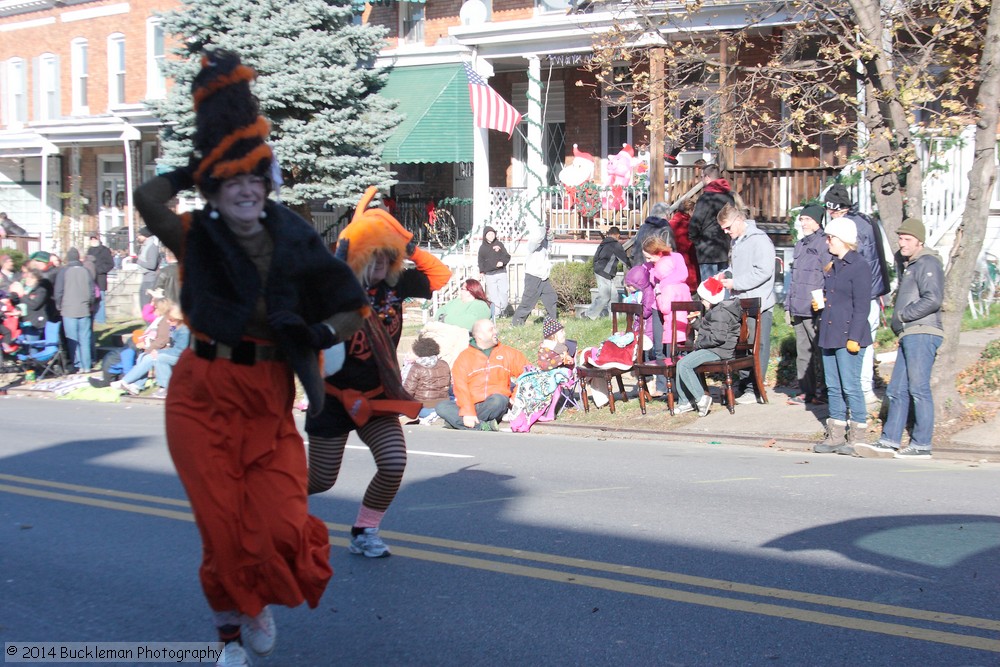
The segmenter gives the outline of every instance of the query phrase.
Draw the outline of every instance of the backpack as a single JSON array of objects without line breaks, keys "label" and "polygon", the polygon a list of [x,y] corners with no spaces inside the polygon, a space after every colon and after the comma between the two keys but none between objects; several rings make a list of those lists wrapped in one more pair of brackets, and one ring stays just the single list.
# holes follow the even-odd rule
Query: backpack
[{"label": "backpack", "polygon": [[101,367],[102,375],[101,379],[93,378],[88,379],[92,387],[108,387],[111,382],[121,379],[125,373],[121,361],[121,348],[113,348],[106,353],[101,362]]}]

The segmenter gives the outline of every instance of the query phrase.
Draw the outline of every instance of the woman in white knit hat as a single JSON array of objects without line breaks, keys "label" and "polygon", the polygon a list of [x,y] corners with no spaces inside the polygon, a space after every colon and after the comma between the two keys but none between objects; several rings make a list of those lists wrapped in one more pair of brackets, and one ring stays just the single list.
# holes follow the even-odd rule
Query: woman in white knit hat
[{"label": "woman in white knit hat", "polygon": [[826,439],[813,448],[818,453],[854,454],[850,442],[864,442],[867,424],[867,413],[861,383],[863,350],[873,342],[867,319],[869,310],[872,277],[869,265],[857,251],[857,227],[850,218],[842,217],[831,221],[826,228],[827,243],[833,259],[824,269],[824,301],[813,299],[813,307],[820,312],[819,346],[822,350],[823,364],[828,392],[829,414]]}]

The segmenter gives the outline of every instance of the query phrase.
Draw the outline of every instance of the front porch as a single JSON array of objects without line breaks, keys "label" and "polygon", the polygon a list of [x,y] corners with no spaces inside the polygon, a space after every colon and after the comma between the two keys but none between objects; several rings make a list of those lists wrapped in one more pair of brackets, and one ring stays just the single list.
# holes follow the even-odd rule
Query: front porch
[{"label": "front porch", "polygon": [[[537,197],[533,197],[527,188],[490,188],[491,200],[489,224],[498,229],[501,237],[515,238],[524,227],[528,208],[533,200],[538,201],[543,219],[556,239],[599,241],[602,233],[612,226],[617,226],[626,237],[634,234],[647,216],[651,206],[647,185],[641,184],[618,189],[595,185],[582,192],[569,192],[561,186],[542,186]],[[787,234],[791,219],[790,210],[818,197],[823,189],[841,170],[833,167],[811,168],[737,168],[724,171],[723,175],[742,199],[751,216],[766,231],[779,236]],[[689,196],[697,196],[701,184],[699,167],[689,165],[665,167],[666,201],[674,208]]]}]

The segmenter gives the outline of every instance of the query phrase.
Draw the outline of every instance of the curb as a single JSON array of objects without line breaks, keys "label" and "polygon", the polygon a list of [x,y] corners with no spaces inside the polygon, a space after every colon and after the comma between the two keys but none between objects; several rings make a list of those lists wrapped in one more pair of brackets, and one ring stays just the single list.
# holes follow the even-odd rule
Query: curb
[{"label": "curb", "polygon": [[[683,442],[707,445],[731,445],[754,446],[785,451],[794,451],[809,453],[817,440],[815,433],[783,433],[779,434],[754,432],[732,433],[710,433],[673,430],[632,429],[612,426],[561,424],[554,422],[538,422],[532,426],[531,433],[554,436],[560,435],[602,440],[636,440],[670,442]],[[941,446],[935,447],[933,460],[980,462],[1000,462],[1000,449],[986,450],[962,444],[953,447]],[[0,393],[13,397],[21,396],[35,398],[55,398],[51,392],[18,386]],[[148,405],[163,404],[165,399],[124,394],[119,403],[126,405]]]},{"label": "curb", "polygon": [[[681,442],[709,445],[731,445],[754,446],[772,449],[812,453],[812,446],[818,441],[813,434],[718,433],[713,434],[678,431],[655,431],[643,429],[629,429],[601,426],[585,426],[539,422],[532,426],[531,432],[546,435],[568,435],[610,440],[631,440],[638,439],[650,441]],[[934,448],[934,456],[931,460],[982,462],[1000,462],[1000,452],[995,449],[989,451],[965,447],[947,447],[939,446]]]}]

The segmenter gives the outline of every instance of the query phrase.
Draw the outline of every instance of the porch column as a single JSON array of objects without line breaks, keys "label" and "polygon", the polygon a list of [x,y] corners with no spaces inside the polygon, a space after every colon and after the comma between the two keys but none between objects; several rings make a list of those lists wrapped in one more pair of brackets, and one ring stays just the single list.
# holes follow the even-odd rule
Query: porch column
[{"label": "porch column", "polygon": [[540,64],[540,58],[536,55],[526,56],[528,62],[527,83],[527,177],[526,181],[527,193],[528,218],[525,223],[544,225],[543,199],[540,190],[547,182],[547,171],[543,155],[542,98]]},{"label": "porch column", "polygon": [[[41,219],[48,222],[47,229],[41,233],[49,235],[50,243],[53,247],[56,236],[53,227],[53,212],[48,202],[48,163],[49,155],[43,151],[40,158],[41,161],[40,168],[41,173],[40,206]],[[59,247],[59,252],[65,254],[66,248]]]},{"label": "porch column", "polygon": [[126,209],[126,224],[128,228],[129,240],[129,248],[134,247],[135,235],[135,227],[133,205],[133,191],[136,186],[133,173],[132,154],[132,141],[139,141],[141,138],[141,134],[134,126],[127,126],[122,135],[124,151],[125,179]]},{"label": "porch column", "polygon": [[[489,219],[492,207],[490,191],[489,130],[473,126],[473,223],[472,230],[474,234],[483,228]],[[472,64],[473,68],[487,80],[493,73],[493,68],[488,62],[480,58],[476,58]]]}]

